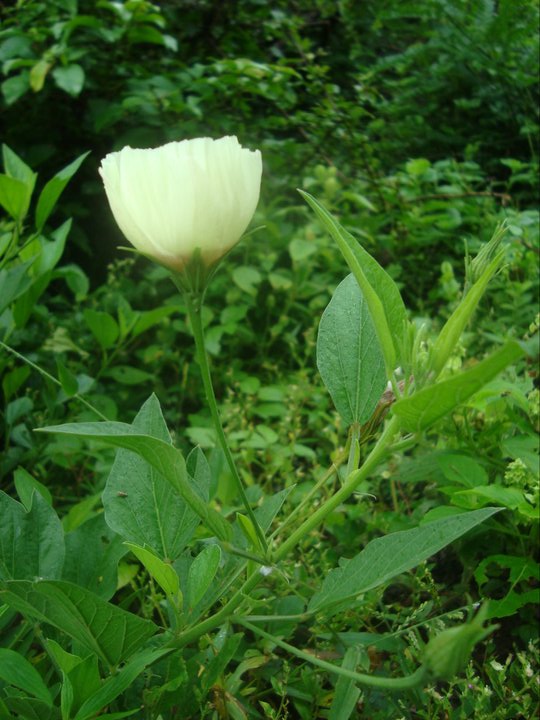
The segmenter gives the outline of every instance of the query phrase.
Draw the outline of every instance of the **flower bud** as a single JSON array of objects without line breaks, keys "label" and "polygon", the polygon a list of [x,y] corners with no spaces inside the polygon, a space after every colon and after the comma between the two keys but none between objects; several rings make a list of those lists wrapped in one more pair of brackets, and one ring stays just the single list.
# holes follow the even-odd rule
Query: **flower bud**
[{"label": "flower bud", "polygon": [[155,149],[134,149],[127,147],[120,151],[108,154],[102,161],[100,171],[113,214],[124,235],[137,250],[177,273],[184,273],[193,261],[205,270],[213,266],[241,238],[253,215],[259,198],[262,164],[260,152],[243,149],[236,138],[228,136],[217,140],[202,138],[169,143]]},{"label": "flower bud", "polygon": [[486,628],[482,628],[487,612],[487,605],[484,605],[472,621],[443,631],[431,639],[425,647],[423,665],[435,679],[448,681],[464,669],[469,661],[475,645],[484,639],[496,629],[497,625],[491,625]]}]

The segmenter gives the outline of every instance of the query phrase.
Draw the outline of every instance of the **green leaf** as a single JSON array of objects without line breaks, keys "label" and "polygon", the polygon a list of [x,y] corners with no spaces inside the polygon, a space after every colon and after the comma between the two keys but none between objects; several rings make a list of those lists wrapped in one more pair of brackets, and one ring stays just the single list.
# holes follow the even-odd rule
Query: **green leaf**
[{"label": "green leaf", "polygon": [[514,487],[507,487],[495,484],[473,487],[466,490],[458,491],[452,494],[452,499],[455,504],[460,505],[462,499],[471,499],[476,506],[492,503],[515,510],[526,501],[522,491]]},{"label": "green leaf", "polygon": [[411,175],[415,176],[419,176],[425,174],[431,167],[430,161],[424,158],[416,158],[408,161],[405,166],[406,172]]},{"label": "green leaf", "polygon": [[53,77],[58,87],[73,97],[75,97],[79,95],[83,88],[85,80],[85,74],[83,68],[77,64],[73,64],[66,66],[60,66],[55,68],[52,72]]},{"label": "green leaf", "polygon": [[[187,476],[185,461],[181,452],[163,440],[147,435],[134,426],[117,422],[90,423],[68,424],[43,428],[39,431],[89,438],[100,441],[113,446],[130,450],[140,456],[169,481],[169,482],[207,526],[221,539],[227,541],[231,536],[230,524],[202,498],[192,487]],[[127,490],[129,498],[129,486]]]},{"label": "green leaf", "polygon": [[37,254],[31,268],[29,276],[29,285],[23,294],[19,293],[13,312],[18,327],[23,327],[34,310],[38,300],[49,284],[51,277],[51,272],[60,259],[64,250],[66,240],[71,227],[71,220],[69,220],[52,233],[53,241],[48,241],[41,237],[35,240],[30,246],[31,251],[37,250]]},{"label": "green leaf", "polygon": [[16,221],[21,222],[26,215],[29,207],[30,199],[27,188],[23,182],[3,174],[0,174],[0,204],[9,215]]},{"label": "green leaf", "polygon": [[124,542],[125,546],[132,552],[143,565],[151,576],[169,597],[176,598],[179,592],[179,579],[177,574],[173,567],[162,560],[150,550],[130,542]]},{"label": "green leaf", "polygon": [[62,520],[62,524],[66,534],[76,529],[89,519],[95,515],[95,509],[100,500],[100,495],[96,493],[92,495],[88,495],[82,500],[71,506],[69,510],[64,516]]},{"label": "green leaf", "polygon": [[72,177],[77,171],[89,153],[89,151],[79,156],[79,157],[56,174],[52,179],[47,182],[40,195],[37,204],[35,217],[37,230],[41,231],[44,225],[55,206],[60,196]]},{"label": "green leaf", "polygon": [[58,356],[54,357],[56,362],[58,379],[61,383],[62,389],[67,397],[71,397],[78,392],[78,383],[77,379],[64,365]]},{"label": "green leaf", "polygon": [[255,516],[260,526],[264,532],[267,532],[270,528],[274,519],[281,508],[285,500],[293,489],[293,485],[269,496],[265,496],[262,503],[255,511]]},{"label": "green leaf", "polygon": [[213,544],[207,546],[198,554],[189,568],[187,588],[188,601],[190,608],[194,608],[202,599],[207,591],[210,587],[218,570],[221,558],[221,550],[218,545]]},{"label": "green leaf", "polygon": [[147,311],[142,311],[138,313],[138,317],[131,331],[132,337],[135,337],[142,333],[149,328],[159,323],[167,317],[179,311],[179,306],[175,305],[166,305]]},{"label": "green leaf", "polygon": [[1,86],[2,91],[5,101],[8,106],[13,104],[30,89],[29,80],[29,72],[24,70],[17,75],[11,76],[4,81]]},{"label": "green leaf", "polygon": [[[135,656],[115,674],[107,678],[98,691],[83,704],[73,720],[88,720],[95,717],[103,708],[107,706],[126,689],[132,685],[137,677],[150,665],[163,656],[170,652],[170,649],[160,649],[156,650],[147,650]],[[125,714],[132,714],[132,710]],[[99,717],[108,717],[106,714]]]},{"label": "green leaf", "polygon": [[5,175],[0,175],[0,203],[13,218],[20,222],[24,219],[28,211],[37,176],[27,164],[14,152],[7,145],[3,144],[2,151]]},{"label": "green leaf", "polygon": [[289,244],[289,253],[294,263],[302,263],[317,252],[317,246],[312,242],[299,238],[294,238]]},{"label": "green leaf", "polygon": [[115,667],[130,656],[158,630],[157,626],[151,621],[142,619],[107,602],[85,589],[64,581],[50,581],[32,582],[15,580],[2,583],[0,587],[0,599],[27,617],[52,625],[83,645],[86,649],[95,654],[110,667]]},{"label": "green leaf", "polygon": [[84,312],[84,318],[87,325],[96,339],[103,349],[108,349],[113,347],[119,335],[119,328],[115,319],[107,313],[102,311],[97,311],[87,308]]},{"label": "green leaf", "polygon": [[202,690],[205,695],[222,675],[229,663],[235,655],[241,642],[244,638],[244,633],[235,633],[237,634],[227,636],[216,655],[205,668],[205,672],[202,678]]},{"label": "green leaf", "polygon": [[34,92],[38,92],[42,90],[48,73],[52,66],[51,62],[42,57],[40,60],[33,65],[30,71],[29,78],[30,86]]},{"label": "green leaf", "polygon": [[471,457],[453,452],[444,452],[437,454],[436,459],[437,464],[446,478],[451,482],[456,483],[467,488],[471,488],[480,485],[484,485],[488,483],[488,475],[485,469],[475,460]]},{"label": "green leaf", "polygon": [[[118,562],[127,552],[120,537],[107,525],[102,513],[92,517],[75,529],[65,535],[66,555],[61,579],[72,582],[93,592],[106,600],[112,597],[117,588]],[[80,562],[83,557],[85,562]]]},{"label": "green leaf", "polygon": [[[27,379],[30,374],[30,367],[26,365],[13,368],[11,371],[5,372],[2,381],[2,388],[5,397],[5,401],[8,402],[17,392]],[[0,281],[0,288],[1,286],[1,279]]]},{"label": "green leaf", "polygon": [[534,430],[531,434],[525,435],[517,435],[503,440],[501,447],[504,453],[514,459],[520,459],[529,469],[533,473],[538,473],[539,463],[539,451],[538,438]]},{"label": "green leaf", "polygon": [[11,267],[0,270],[0,315],[14,301],[26,292],[34,282],[34,278],[27,272],[34,261],[30,261]]},{"label": "green leaf", "polygon": [[367,304],[354,276],[349,274],[336,289],[330,302],[322,316],[319,328],[317,343],[317,361],[318,369],[340,415],[348,426],[357,423],[363,424],[370,418],[386,386],[386,375],[383,356]]},{"label": "green leaf", "polygon": [[238,512],[236,518],[240,529],[248,541],[251,548],[259,552],[262,550],[261,543],[256,531],[253,523],[250,518]]},{"label": "green leaf", "polygon": [[2,150],[4,169],[7,175],[20,181],[27,187],[30,196],[33,190],[37,176],[29,166],[7,145],[3,143]]},{"label": "green leaf", "polygon": [[[353,712],[360,696],[360,691],[357,687],[353,679],[340,675],[336,684],[334,696],[328,716],[328,720],[348,720]],[[341,667],[347,670],[355,671],[360,659],[360,649],[357,647],[349,647],[345,653]]]},{"label": "green leaf", "polygon": [[418,432],[425,429],[450,412],[456,407],[464,402],[510,364],[516,361],[524,354],[518,342],[510,341],[490,356],[471,368],[449,379],[424,388],[410,396],[397,401],[392,407],[392,412],[400,418],[403,429],[410,432]]},{"label": "green leaf", "polygon": [[154,381],[154,375],[134,367],[123,365],[117,365],[104,372],[103,375],[111,378],[123,385],[140,385],[146,382]]},{"label": "green leaf", "polygon": [[[491,581],[491,573],[488,572],[488,568],[494,567],[495,577],[500,577],[501,569],[510,570],[508,581],[510,589],[504,597],[499,599],[489,599],[487,617],[488,619],[512,616],[523,606],[530,603],[537,605],[540,600],[540,591],[538,587],[529,590],[525,589],[540,581],[540,573],[538,564],[533,558],[505,555],[492,555],[483,560],[473,574],[480,587]],[[523,588],[524,592],[517,592],[516,588]]]},{"label": "green leaf", "polygon": [[84,299],[88,293],[89,287],[89,280],[85,273],[76,265],[64,265],[60,268],[56,269],[52,275],[52,279],[61,278],[65,281],[70,289],[75,294],[75,299],[79,301]]},{"label": "green leaf", "polygon": [[[105,510],[105,518],[108,525],[125,539],[140,546],[148,546],[163,560],[176,560],[193,536],[200,522],[198,515],[169,481],[143,458],[128,450],[119,450],[107,481],[102,500]],[[134,428],[171,445],[171,439],[157,399],[153,394],[142,407],[133,423]],[[188,478],[187,481],[204,502],[208,504],[208,490],[209,480],[197,473],[195,479]],[[202,463],[207,463],[202,452],[198,451],[196,455]]]},{"label": "green leaf", "polygon": [[410,365],[410,353],[409,346],[410,324],[407,318],[407,312],[399,291],[391,277],[368,252],[364,250],[357,240],[341,226],[315,198],[303,191],[298,190],[336,241],[350,269],[354,275],[362,291],[367,302],[383,353],[388,377],[392,375],[396,367],[400,365],[406,368]]},{"label": "green leaf", "polygon": [[255,296],[257,291],[256,286],[260,284],[262,280],[261,274],[254,268],[247,266],[241,266],[234,269],[232,277],[234,281],[238,286],[238,287],[251,296]]},{"label": "green leaf", "polygon": [[98,659],[96,655],[92,654],[76,663],[68,672],[64,673],[62,692],[62,704],[64,700],[65,688],[69,688],[68,692],[69,700],[67,704],[69,708],[69,713],[67,717],[72,718],[77,711],[84,702],[98,692],[101,687],[101,680],[98,665]]},{"label": "green leaf", "polygon": [[22,504],[27,512],[31,510],[32,504],[32,497],[34,492],[38,492],[44,499],[49,506],[52,506],[52,497],[50,491],[43,484],[36,480],[23,468],[19,466],[14,473],[14,484]]},{"label": "green leaf", "polygon": [[163,46],[164,44],[164,34],[152,25],[141,24],[129,28],[127,36],[128,41],[133,44],[140,43],[148,43]]},{"label": "green leaf", "polygon": [[60,720],[60,710],[55,706],[49,706],[42,701],[34,698],[13,695],[8,697],[4,697],[0,702],[0,720],[11,720],[15,718],[23,720]]},{"label": "green leaf", "polygon": [[500,508],[485,508],[480,510],[444,518],[410,530],[393,533],[369,542],[365,549],[356,556],[328,574],[320,591],[313,596],[309,604],[310,611],[319,611],[341,602],[348,600],[354,601],[356,596],[382,585],[395,576],[411,569],[431,556],[497,512]]},{"label": "green leaf", "polygon": [[20,689],[50,706],[52,705],[52,699],[49,691],[39,674],[30,662],[18,653],[12,650],[4,648],[0,648],[0,679],[9,684]]},{"label": "green leaf", "polygon": [[45,647],[48,653],[61,671],[68,674],[74,667],[82,661],[81,657],[72,653],[67,652],[66,650],[53,639],[48,638],[44,640]]},{"label": "green leaf", "polygon": [[37,269],[39,274],[47,273],[55,268],[63,254],[67,238],[71,229],[72,221],[73,220],[69,219],[51,233],[52,241],[42,241],[42,251],[39,258],[39,264]]},{"label": "green leaf", "polygon": [[54,510],[38,492],[33,492],[31,509],[27,511],[25,507],[0,490],[0,580],[16,579],[55,578],[60,577],[64,560],[64,538],[61,524]]}]

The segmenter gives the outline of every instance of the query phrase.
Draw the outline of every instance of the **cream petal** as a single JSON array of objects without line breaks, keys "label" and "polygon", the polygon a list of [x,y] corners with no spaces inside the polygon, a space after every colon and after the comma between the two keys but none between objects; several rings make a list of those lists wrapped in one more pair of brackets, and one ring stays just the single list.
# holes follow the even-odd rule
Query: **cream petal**
[{"label": "cream petal", "polygon": [[137,249],[175,268],[182,267],[198,248],[204,261],[212,263],[230,249],[240,238],[252,218],[259,198],[262,163],[260,152],[243,149],[235,136],[228,136],[217,140],[202,138],[169,143],[154,150],[140,150],[127,147],[104,158],[100,170],[112,211],[120,228],[127,238]]}]

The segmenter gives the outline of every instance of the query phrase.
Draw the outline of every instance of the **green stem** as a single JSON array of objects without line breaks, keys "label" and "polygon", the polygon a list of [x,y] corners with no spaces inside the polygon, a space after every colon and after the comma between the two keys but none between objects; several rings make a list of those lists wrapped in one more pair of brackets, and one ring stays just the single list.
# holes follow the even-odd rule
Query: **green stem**
[{"label": "green stem", "polygon": [[215,614],[181,633],[167,644],[172,647],[181,648],[196,640],[204,634],[213,630],[229,620],[233,613],[246,598],[249,592],[255,588],[263,577],[264,577],[259,568],[251,574],[243,584],[223,607]]},{"label": "green stem", "polygon": [[202,293],[192,295],[185,291],[184,296],[195,342],[197,359],[200,369],[206,396],[219,444],[224,454],[231,473],[237,487],[238,492],[264,552],[266,552],[268,547],[266,539],[247,498],[242,481],[240,477],[226,439],[221,421],[214,391],[204,339],[204,330],[201,317],[202,305]]},{"label": "green stem", "polygon": [[[309,518],[279,547],[274,556],[275,563],[284,558],[292,549],[299,542],[320,523],[341,503],[351,495],[362,480],[369,475],[386,454],[399,426],[399,419],[395,416],[390,421],[362,467],[351,476],[334,496],[327,501]],[[233,613],[265,576],[262,572],[262,568],[258,568],[249,576],[241,587],[221,609],[214,615],[181,633],[170,644],[175,647],[183,647],[208,632],[218,627],[229,619]]]},{"label": "green stem", "polygon": [[300,503],[292,509],[290,513],[270,536],[270,541],[282,534],[285,528],[289,526],[292,521],[303,509],[332,476],[338,472],[340,467],[346,458],[346,454],[344,452],[326,471],[321,478],[302,499]]},{"label": "green stem", "polygon": [[263,622],[267,623],[274,622],[304,622],[313,618],[314,612],[306,611],[305,613],[289,615],[248,615],[244,616],[240,615],[231,617],[231,622],[240,622],[244,621],[251,622]]},{"label": "green stem", "polygon": [[[23,355],[18,352],[0,340],[0,346],[13,355],[34,369],[47,379],[57,386],[62,388],[61,382],[56,378]],[[75,399],[92,411],[103,421],[108,421],[108,418],[89,402],[76,392],[69,399]]]},{"label": "green stem", "polygon": [[323,660],[312,654],[301,650],[281,640],[240,617],[232,619],[251,631],[301,659],[332,673],[354,680],[357,684],[389,690],[401,690],[412,689],[420,685],[426,678],[428,673],[423,665],[411,675],[397,678],[392,678],[369,675],[346,669]]},{"label": "green stem", "polygon": [[274,562],[281,560],[307,535],[324,521],[328,515],[347,499],[348,499],[362,481],[369,476],[374,469],[381,461],[398,430],[400,420],[394,416],[389,422],[376,444],[360,469],[352,473],[340,489],[310,516],[302,524],[276,551],[273,558]]}]

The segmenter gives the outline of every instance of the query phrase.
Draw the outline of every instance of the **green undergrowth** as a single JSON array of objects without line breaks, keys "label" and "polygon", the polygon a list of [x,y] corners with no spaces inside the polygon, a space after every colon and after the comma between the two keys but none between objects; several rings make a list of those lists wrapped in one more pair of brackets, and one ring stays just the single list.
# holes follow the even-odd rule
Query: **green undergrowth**
[{"label": "green undergrowth", "polygon": [[[310,720],[316,718],[528,720],[538,712],[538,435],[540,419],[538,376],[537,43],[537,9],[533,2],[290,2],[262,3],[35,2],[0,9],[1,108],[5,123],[0,190],[0,376],[2,391],[0,476],[2,509],[0,565],[0,717],[83,720],[100,717]],[[163,269],[121,251],[96,170],[101,156],[126,144],[149,146],[184,137],[230,134],[264,154],[263,191],[250,234],[225,258],[207,291],[202,320],[223,425],[251,506],[276,552],[294,539],[294,548],[274,563],[261,546],[218,445],[195,357],[187,306]],[[484,601],[493,630],[472,651],[458,674],[397,692],[356,683],[346,672],[397,680],[421,668],[429,639],[470,622]],[[386,386],[385,364],[397,346],[392,314],[382,312],[375,325],[358,270],[324,223],[324,208],[347,234],[385,269],[374,289],[397,288],[405,303],[415,356]],[[503,255],[456,342],[439,340],[466,302],[474,274],[471,262],[501,226]],[[386,576],[379,560],[363,566],[362,553],[411,531],[433,542],[411,556]],[[368,459],[394,417],[404,424],[401,437],[320,524],[309,525]],[[360,326],[375,355],[352,366],[362,390],[351,399],[346,372],[335,365],[336,349],[353,345]],[[198,625],[218,614],[259,566],[265,577],[239,609],[199,634]],[[147,519],[151,503],[141,489],[153,472],[161,477],[157,505],[171,523]],[[154,446],[170,459],[170,467],[151,465]],[[385,322],[394,333],[391,344],[381,342]],[[135,487],[143,498],[129,516]],[[338,666],[337,674],[312,660]]]}]

